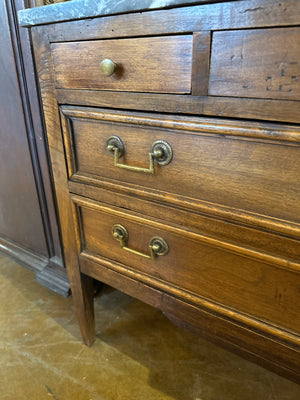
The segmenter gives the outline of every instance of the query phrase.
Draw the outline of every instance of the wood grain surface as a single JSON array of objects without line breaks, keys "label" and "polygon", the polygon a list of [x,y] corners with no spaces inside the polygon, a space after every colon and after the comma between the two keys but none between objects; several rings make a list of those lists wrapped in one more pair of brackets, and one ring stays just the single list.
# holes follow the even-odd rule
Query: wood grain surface
[{"label": "wood grain surface", "polygon": [[[244,0],[96,18],[32,28],[39,75],[67,264],[79,321],[85,343],[92,344],[94,331],[91,278],[102,280],[165,311],[177,323],[195,332],[200,332],[248,357],[296,379],[300,378],[299,357],[299,314],[297,309],[300,264],[299,247],[300,226],[299,189],[299,126],[291,123],[300,122],[298,94],[293,98],[280,94],[284,89],[265,99],[261,86],[255,86],[253,94],[212,95],[208,80],[226,61],[225,52],[241,48],[237,37],[249,51],[243,65],[232,59],[245,77],[256,76],[251,63],[256,60],[258,81],[269,67],[282,63],[285,53],[289,63],[294,61],[300,2],[295,0]],[[106,140],[113,135],[119,136],[125,144],[125,154],[119,162],[132,166],[148,168],[152,142],[165,139],[173,148],[173,160],[166,166],[155,165],[153,175],[116,168],[113,158],[106,149]],[[129,231],[128,248],[148,254],[150,238],[155,235],[164,237],[170,246],[170,252],[154,261],[123,251],[110,232],[114,223],[122,223]],[[105,81],[97,75],[98,55],[104,49],[123,60],[114,60],[125,68]],[[126,59],[129,53],[134,75],[127,75]],[[227,43],[222,51],[216,39],[226,37]],[[285,69],[282,78],[297,75]],[[298,93],[298,84],[293,77],[293,93]],[[222,76],[233,71],[230,64]],[[290,45],[285,48],[281,35]]]},{"label": "wood grain surface", "polygon": [[300,64],[299,60],[300,48],[300,28],[273,28],[271,29],[263,29],[217,32],[213,33],[210,77],[209,82],[209,94],[217,96],[244,97],[292,100],[300,100]]},{"label": "wood grain surface", "polygon": [[[194,293],[213,301],[229,305],[234,308],[281,325],[292,330],[300,330],[300,320],[298,314],[297,273],[290,272],[225,251],[211,244],[203,243],[201,239],[197,240],[197,236],[179,229],[175,232],[165,224],[154,223],[146,217],[135,217],[130,214],[120,213],[113,209],[82,200],[80,210],[82,243],[82,251],[101,256],[119,262],[158,279]],[[149,243],[151,238],[155,236],[163,237],[169,245],[169,253],[164,256],[159,256],[154,260],[148,260],[139,255],[134,255],[120,248],[120,243],[112,236],[112,228],[113,224],[121,224],[126,227],[129,233],[128,247],[145,254],[149,254]]]},{"label": "wood grain surface", "polygon": [[[56,43],[51,46],[56,78],[56,84],[57,88],[114,90],[121,91],[173,93],[191,93],[191,78],[193,37],[189,35],[131,39],[64,43]],[[111,76],[105,76],[100,69],[100,64],[103,59],[111,59],[117,66],[116,72]]]},{"label": "wood grain surface", "polygon": [[[280,140],[275,143],[270,139],[280,137],[280,127],[270,135],[272,128],[262,124],[256,131],[257,137],[251,137],[251,128],[242,130],[238,128],[228,127],[228,134],[221,124],[217,126],[218,120],[210,121],[214,128],[213,134],[203,120],[194,119],[190,120],[162,119],[157,115],[135,117],[125,113],[107,114],[103,112],[78,110],[76,119],[76,109],[72,111],[72,132],[65,132],[65,138],[72,137],[73,147],[66,141],[66,150],[72,159],[70,162],[77,168],[74,172],[98,177],[99,181],[103,178],[126,182],[153,190],[159,190],[164,197],[167,193],[191,198],[251,212],[300,223],[300,203],[297,195],[300,190],[298,178],[299,164],[299,145],[288,145]],[[173,149],[173,159],[169,165],[165,166],[156,165],[154,174],[145,174],[140,172],[123,170],[114,166],[114,159],[105,147],[107,139],[113,135],[120,137],[125,146],[125,153],[120,162],[124,164],[145,168],[149,167],[149,154],[152,144],[158,140],[165,140]],[[273,157],[265,158],[271,152]]]}]

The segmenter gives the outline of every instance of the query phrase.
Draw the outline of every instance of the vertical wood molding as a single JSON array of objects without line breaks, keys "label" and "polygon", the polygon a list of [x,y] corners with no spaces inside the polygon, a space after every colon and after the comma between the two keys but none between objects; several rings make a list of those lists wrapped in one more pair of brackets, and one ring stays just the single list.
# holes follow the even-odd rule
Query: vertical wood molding
[{"label": "vertical wood molding", "polygon": [[193,54],[192,77],[192,95],[197,96],[207,96],[208,92],[209,73],[210,61],[211,37],[211,31],[204,31],[202,32],[194,33],[193,38]]},{"label": "vertical wood molding", "polygon": [[[20,94],[20,100],[23,113],[25,134],[23,140],[27,141],[31,159],[31,163],[42,226],[44,237],[46,243],[45,254],[38,254],[15,241],[14,237],[7,238],[3,236],[0,237],[0,250],[37,274],[37,280],[45,286],[64,296],[68,295],[70,290],[66,271],[63,264],[58,221],[55,203],[55,199],[46,145],[46,140],[41,113],[41,106],[38,92],[29,34],[27,29],[19,27],[17,19],[17,11],[32,5],[33,1],[21,0],[4,0],[4,5],[6,9],[11,41],[11,45],[17,76],[16,84]],[[34,231],[34,225],[30,228]]]}]

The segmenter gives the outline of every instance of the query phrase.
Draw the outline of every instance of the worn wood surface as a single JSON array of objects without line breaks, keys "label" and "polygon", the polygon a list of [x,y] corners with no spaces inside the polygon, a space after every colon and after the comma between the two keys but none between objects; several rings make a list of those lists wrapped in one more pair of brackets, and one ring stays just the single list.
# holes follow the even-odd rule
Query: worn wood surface
[{"label": "worn wood surface", "polygon": [[213,35],[210,76],[209,83],[209,94],[217,96],[242,97],[294,100],[300,100],[300,65],[299,61],[300,47],[300,28],[274,28],[268,29],[215,32]]},{"label": "worn wood surface", "polygon": [[[86,255],[82,255],[80,259],[82,271],[87,274],[120,290],[160,309],[175,323],[183,328],[205,337],[213,342],[239,354],[272,370],[298,382],[299,380],[299,351],[292,346],[287,345],[286,341],[278,342],[278,337],[274,340],[269,340],[260,329],[250,330],[242,324],[240,325],[230,318],[224,317],[224,313],[218,314],[215,309],[211,310],[204,304],[195,306],[179,301],[177,297],[168,295],[146,284],[142,284],[134,278],[113,270],[115,264],[107,260],[93,260],[86,257]],[[235,338],[234,342],[232,339],[233,334]],[[245,326],[250,326],[248,322]]]},{"label": "worn wood surface", "polygon": [[193,49],[192,82],[192,94],[195,96],[206,96],[208,93],[209,69],[210,64],[211,40],[211,31],[204,31],[202,32],[194,33],[193,40]]},{"label": "worn wood surface", "polygon": [[121,192],[119,186],[113,187],[109,187],[109,190],[89,184],[84,184],[70,181],[69,184],[70,191],[97,201],[119,207],[125,210],[129,210],[136,213],[144,214],[157,221],[172,221],[172,225],[177,228],[183,228],[183,220],[184,222],[184,228],[200,235],[204,241],[213,245],[217,245],[229,251],[234,251],[239,254],[275,265],[279,268],[290,269],[294,271],[299,271],[299,266],[295,262],[299,257],[299,244],[300,230],[298,235],[291,231],[281,231],[279,226],[263,224],[263,221],[253,221],[245,219],[237,223],[233,218],[233,213],[229,214],[214,213],[207,209],[201,213],[183,209],[183,204],[171,207],[169,201],[162,200],[153,204],[153,201],[144,199],[140,196],[132,196],[132,193],[125,194]]},{"label": "worn wood surface", "polygon": [[[103,178],[129,183],[146,188],[150,191],[154,189],[160,191],[162,197],[182,195],[190,198],[237,209],[300,223],[300,203],[297,195],[300,191],[298,178],[299,164],[299,144],[295,146],[280,142],[275,143],[270,139],[279,137],[281,131],[270,133],[272,127],[263,124],[257,129],[255,138],[251,138],[251,128],[244,127],[244,135],[241,129],[229,125],[228,130],[215,120],[210,121],[215,131],[209,133],[208,123],[195,119],[190,120],[162,119],[157,115],[141,116],[131,116],[127,113],[106,114],[103,112],[78,110],[76,119],[76,110],[72,111],[72,132],[63,134],[72,138],[74,148],[66,151],[71,156],[79,174],[88,174],[99,177],[99,184]],[[125,146],[125,153],[120,162],[124,164],[147,168],[152,144],[158,140],[165,140],[172,148],[174,155],[170,164],[166,166],[156,165],[154,174],[145,174],[140,172],[124,170],[115,167],[113,157],[106,149],[106,140],[113,135],[120,137]],[[268,153],[272,153],[272,158],[265,158]]]},{"label": "worn wood surface", "polygon": [[[252,315],[259,319],[269,320],[286,328],[296,331],[300,329],[300,320],[298,316],[298,307],[297,280],[299,273],[280,269],[275,267],[239,256],[229,251],[225,251],[212,243],[203,243],[201,237],[179,229],[175,231],[163,223],[154,222],[148,219],[124,213],[86,201],[81,200],[80,214],[82,227],[82,251],[86,252],[119,262],[164,282],[189,291],[212,301],[228,305],[232,308]],[[154,260],[149,260],[139,255],[134,255],[120,248],[120,243],[112,236],[112,228],[113,224],[121,224],[126,227],[129,233],[128,247],[145,254],[149,254],[149,243],[151,238],[155,236],[163,237],[169,245],[169,253]]]},{"label": "worn wood surface", "polygon": [[173,33],[194,32],[220,30],[274,26],[280,26],[299,25],[300,4],[298,0],[262,0],[242,0],[230,2],[202,5],[191,7],[183,7],[167,10],[151,11],[83,20],[54,24],[49,26],[49,41],[57,42],[109,38],[133,37]]},{"label": "worn wood surface", "polygon": [[[56,85],[59,88],[82,89],[95,89],[124,91],[143,92],[178,93],[190,93],[191,86],[192,47],[193,39],[191,35],[146,38],[100,41],[61,43],[52,44],[51,49],[54,62]],[[105,59],[110,59],[117,65],[115,73],[110,76],[105,76],[100,69],[100,62]]]},{"label": "worn wood surface", "polygon": [[[239,30],[246,35],[249,30],[294,30],[299,23],[299,2],[292,0],[276,1],[246,0],[83,20],[34,28],[34,42],[58,201],[66,258],[78,316],[85,343],[91,343],[94,335],[93,309],[90,288],[91,280],[83,275],[101,280],[162,309],[174,320],[194,331],[200,332],[237,351],[294,379],[299,378],[299,320],[297,305],[300,266],[299,247],[299,126],[282,122],[300,122],[299,101],[274,97],[269,99],[261,98],[259,90],[256,98],[211,96],[208,81],[213,59],[209,58],[213,35]],[[98,44],[135,43],[138,47],[145,40],[159,40],[164,36],[171,41],[178,37],[190,38],[191,72],[188,92],[151,93],[151,86],[143,86],[144,93],[138,93],[140,84],[132,80],[130,88],[122,87],[122,77],[117,86],[109,88],[83,70],[95,61],[95,52],[75,62],[70,51],[61,51],[78,46],[90,49]],[[154,140],[163,139],[170,143],[174,151],[173,159],[168,166],[155,166],[155,175],[117,169],[113,164],[113,158],[105,149],[106,139],[113,134],[122,137],[126,151],[121,163],[142,167],[149,167],[149,151]],[[170,246],[170,252],[154,261],[124,251],[112,236],[111,225],[122,222],[129,231],[128,247],[148,254],[149,239],[155,234],[164,237]],[[65,63],[72,66],[78,78],[67,84],[73,70],[65,71],[56,82],[52,61],[57,71]],[[139,61],[147,85],[147,65],[167,64],[162,50],[150,64]],[[60,48],[60,56],[64,63],[59,63],[54,52]],[[86,82],[92,82],[92,90],[84,89]],[[277,52],[269,55],[275,63]],[[171,85],[181,86],[173,78]],[[207,329],[201,325],[205,321],[209,324]],[[203,118],[204,114],[219,118]],[[257,122],[260,118],[269,122]]]},{"label": "worn wood surface", "polygon": [[135,110],[165,112],[181,114],[197,114],[209,116],[227,117],[231,117],[247,119],[278,121],[282,122],[300,123],[299,103],[297,101],[277,100],[224,97],[208,96],[193,96],[145,93],[116,92],[112,91],[76,90],[57,89],[56,94],[57,100],[59,104],[82,105],[97,107],[124,108]]},{"label": "worn wood surface", "polygon": [[48,142],[50,153],[52,170],[55,181],[55,188],[61,228],[64,256],[69,278],[77,315],[84,342],[90,346],[95,340],[94,312],[92,283],[92,279],[80,273],[77,255],[76,239],[74,235],[73,220],[73,211],[69,196],[69,192],[67,186],[67,176],[65,168],[61,168],[65,163],[63,145],[57,132],[60,132],[60,128],[59,111],[55,97],[54,78],[54,73],[51,60],[50,46],[47,35],[47,29],[37,27],[32,30],[32,37],[34,48],[36,65],[39,78],[41,97],[42,97],[45,122],[48,135]]}]

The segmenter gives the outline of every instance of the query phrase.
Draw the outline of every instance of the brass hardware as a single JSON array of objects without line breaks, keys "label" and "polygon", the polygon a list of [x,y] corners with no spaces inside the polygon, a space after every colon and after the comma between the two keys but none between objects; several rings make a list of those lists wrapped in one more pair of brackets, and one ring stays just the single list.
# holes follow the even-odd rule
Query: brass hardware
[{"label": "brass hardware", "polygon": [[127,247],[127,243],[129,236],[127,229],[122,225],[118,224],[114,224],[112,228],[112,233],[114,238],[120,242],[120,246],[122,249],[134,254],[141,256],[145,258],[154,260],[156,256],[160,256],[168,254],[169,248],[167,242],[163,238],[155,236],[150,240],[149,247],[150,251],[150,255],[146,254],[140,252]]},{"label": "brass hardware", "polygon": [[125,147],[121,139],[117,136],[111,136],[106,143],[106,148],[114,157],[114,165],[119,168],[135,171],[154,174],[154,162],[155,162],[162,166],[170,163],[172,159],[173,155],[172,149],[170,145],[166,141],[160,140],[155,141],[152,146],[149,156],[150,164],[149,168],[144,168],[132,166],[119,163],[120,159],[125,153]]},{"label": "brass hardware", "polygon": [[100,64],[100,69],[102,73],[106,76],[110,76],[114,74],[115,71],[117,66],[112,60],[108,59],[104,59]]}]

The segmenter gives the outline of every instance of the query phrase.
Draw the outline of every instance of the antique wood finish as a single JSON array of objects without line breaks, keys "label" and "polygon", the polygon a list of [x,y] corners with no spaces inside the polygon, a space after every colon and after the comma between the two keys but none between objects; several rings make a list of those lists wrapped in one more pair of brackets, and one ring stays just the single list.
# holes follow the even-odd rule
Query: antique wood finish
[{"label": "antique wood finish", "polygon": [[[228,304],[233,308],[290,329],[300,330],[300,320],[297,321],[299,294],[297,294],[297,281],[299,274],[300,264],[295,265],[295,272],[275,268],[266,258],[263,263],[250,253],[244,252],[247,257],[240,256],[243,250],[226,243],[176,227],[166,225],[165,221],[159,222],[116,209],[112,209],[102,204],[94,203],[72,195],[73,201],[80,206],[78,210],[81,241],[81,252],[114,260],[155,279],[163,282],[219,303]],[[152,237],[157,236],[164,238],[169,246],[169,253],[164,256],[157,256],[155,260],[150,260],[138,255],[134,255],[120,248],[120,243],[112,236],[112,228],[113,224],[121,224],[129,231],[128,247],[145,254],[149,254],[149,242]]]},{"label": "antique wood finish", "polygon": [[[210,37],[213,30],[229,30],[243,28],[242,34],[245,38],[248,31],[244,28],[261,28],[267,26],[282,26],[299,24],[298,17],[300,10],[300,3],[294,0],[276,1],[271,0],[265,1],[262,8],[259,0],[212,4],[169,10],[153,11],[123,16],[112,16],[92,19],[87,22],[81,21],[73,21],[49,26],[49,40],[55,43],[68,41],[115,38],[184,33],[194,32],[193,59],[193,73],[192,84],[196,95],[206,94],[208,75],[208,66],[211,61],[207,57],[210,53]],[[192,96],[160,98],[143,92],[142,97],[134,95],[129,97],[125,94],[113,92],[107,96],[92,92],[87,95],[92,98],[83,103],[81,93],[77,102],[72,104],[87,104],[114,107],[119,107],[169,112],[226,116],[293,122],[299,122],[300,116],[298,105],[282,100],[282,96],[275,99],[272,95],[268,103],[261,103],[259,97],[245,101],[248,96],[244,98],[220,97],[214,97],[210,96],[202,98]],[[70,60],[70,75],[75,68],[79,76],[83,73]],[[95,99],[103,103],[88,103]],[[88,42],[83,46],[89,46],[94,42]],[[68,93],[67,96],[74,96],[74,93]],[[76,84],[71,88],[76,90]],[[129,105],[127,99],[132,99]],[[62,103],[66,104],[66,98]],[[278,59],[279,63],[284,60]]]},{"label": "antique wood finish", "polygon": [[63,145],[57,132],[60,132],[60,126],[59,115],[55,95],[54,86],[50,84],[54,77],[54,73],[51,61],[50,44],[47,37],[47,29],[40,27],[36,27],[32,32],[37,70],[40,80],[41,95],[43,103],[44,114],[47,132],[52,133],[48,135],[48,142],[50,153],[52,169],[55,180],[55,186],[57,202],[59,210],[59,217],[61,222],[62,238],[64,249],[64,256],[65,260],[77,314],[83,338],[86,344],[91,345],[95,338],[94,314],[92,279],[80,273],[76,251],[76,239],[74,235],[72,212],[67,185],[67,178],[65,170],[61,168],[64,164],[64,156]]},{"label": "antique wood finish", "polygon": [[[298,309],[300,261],[299,248],[299,125],[300,119],[297,74],[285,69],[293,81],[293,91],[283,94],[283,89],[266,97],[261,79],[270,66],[273,79],[284,58],[283,44],[289,37],[288,62],[293,64],[296,51],[295,36],[299,23],[300,2],[293,0],[244,0],[104,17],[32,27],[32,35],[39,77],[67,266],[79,321],[85,343],[91,344],[94,338],[92,278],[102,281],[159,308],[177,323],[297,381],[300,377],[300,325]],[[185,42],[182,56],[165,48],[176,64],[165,87],[151,70],[158,65],[166,72],[166,60],[154,45],[154,60],[140,59],[136,65],[141,82],[127,76],[103,77],[97,74],[98,52],[105,47],[109,51],[123,44],[136,47],[136,55],[143,54],[143,43],[157,43],[161,40],[177,43],[179,50]],[[167,166],[154,163],[154,174],[122,169],[114,165],[115,160],[106,148],[106,141],[112,135],[120,137],[125,145],[125,155],[118,160],[122,164],[142,168],[149,168],[149,154],[153,141],[164,140],[173,148],[173,158]],[[154,235],[164,238],[169,246],[168,254],[149,259],[140,254],[150,254],[149,241]],[[262,62],[257,70],[258,78],[250,92],[238,89],[253,73],[252,63],[261,56]],[[112,235],[113,224],[123,224],[130,234],[125,246]],[[242,48],[246,49],[244,65],[234,58],[226,61],[219,50],[225,38],[224,53],[234,55]],[[223,67],[225,80],[236,78],[236,86],[218,86],[217,77]],[[276,40],[279,47],[269,47],[266,63],[264,58],[265,46]],[[78,53],[87,54],[79,61]]]},{"label": "antique wood finish", "polygon": [[197,114],[209,116],[230,117],[260,120],[267,120],[294,123],[300,123],[299,103],[297,101],[271,100],[209,96],[192,96],[146,93],[139,93],[104,91],[82,90],[73,90],[57,89],[56,94],[57,100],[59,104],[80,105],[115,108],[125,108],[133,110],[138,110],[164,112],[170,112],[180,114]]},{"label": "antique wood finish", "polygon": [[[157,115],[143,115],[117,112],[108,114],[104,111],[62,108],[62,112],[71,117],[71,123],[63,125],[69,128],[64,134],[70,178],[80,175],[83,182],[85,175],[99,176],[99,180],[112,179],[144,187],[144,191],[158,190],[162,197],[183,195],[195,202],[199,200],[232,208],[300,223],[300,204],[297,195],[300,190],[298,172],[300,168],[299,159],[300,131],[297,126],[273,126],[268,124],[257,126],[249,124],[235,124],[213,120],[193,119],[172,117],[172,119]],[[106,142],[110,136],[119,136],[125,145],[125,153],[120,163],[142,167],[147,166],[152,143],[158,140],[165,140],[172,148],[174,155],[169,165],[164,166],[156,165],[154,174],[145,176],[131,171],[121,170],[114,166],[113,158],[106,148]],[[264,156],[272,152],[272,159]],[[178,182],[174,188],[174,181]]]},{"label": "antique wood finish", "polygon": [[197,96],[206,96],[208,93],[209,67],[210,62],[211,42],[211,31],[201,31],[203,32],[194,33],[193,40],[193,51],[192,90],[192,95]]},{"label": "antique wood finish", "polygon": [[264,0],[262,5],[262,0],[242,0],[236,1],[187,7],[182,7],[169,10],[151,11],[114,16],[75,21],[70,21],[63,24],[55,24],[49,25],[49,41],[56,42],[100,39],[108,38],[132,37],[189,32],[200,32],[214,30],[225,30],[253,28],[261,28],[273,26],[292,26],[299,25],[299,19],[300,5],[298,0]]},{"label": "antique wood finish", "polygon": [[[54,43],[51,47],[55,71],[56,83],[57,88],[82,89],[95,89],[125,91],[142,92],[181,93],[190,93],[191,87],[192,44],[193,40],[192,35],[183,35],[181,36],[174,36],[132,39],[84,42]],[[100,69],[100,62],[105,59],[110,59],[117,65],[115,73],[110,77],[105,76]],[[85,64],[88,58],[90,63]]]},{"label": "antique wood finish", "polygon": [[[255,362],[259,362],[260,364],[297,382],[299,381],[299,352],[297,347],[287,345],[286,341],[279,342],[278,337],[263,333],[257,328],[249,330],[248,320],[241,324],[237,324],[229,310],[225,317],[223,309],[220,314],[220,309],[212,308],[207,308],[208,303],[202,302],[196,306],[186,302],[179,301],[176,295],[169,295],[160,291],[147,284],[142,284],[134,277],[126,276],[123,272],[118,272],[114,270],[115,264],[105,259],[100,262],[98,258],[90,259],[81,256],[80,259],[82,271],[87,274],[130,295],[133,293],[135,297],[151,305],[160,309],[173,321],[180,326],[204,337]],[[270,338],[276,339],[272,341],[272,352],[270,355]],[[285,366],[283,360],[289,360]],[[276,333],[273,329],[272,334]],[[234,336],[235,340],[231,340]]]},{"label": "antique wood finish", "polygon": [[[132,193],[124,194],[113,187],[109,187],[110,190],[80,183],[70,182],[69,184],[70,192],[75,193],[88,198],[138,213],[145,214],[159,222],[167,220],[172,221],[173,226],[181,228],[183,220],[186,229],[202,236],[202,239],[209,243],[217,245],[240,254],[274,264],[278,267],[299,271],[298,265],[291,262],[299,258],[299,241],[297,232],[286,232],[282,235],[277,235],[281,231],[276,229],[278,227],[266,224],[261,221],[261,227],[259,226],[258,221],[244,220],[243,224],[237,223],[231,218],[229,221],[228,214],[214,214],[206,210],[201,213],[191,211],[176,207],[170,207],[170,203],[163,200],[155,203],[155,207],[153,207],[153,199],[149,200],[142,199],[142,196],[132,196]],[[232,244],[234,243],[238,244],[238,246]],[[287,262],[287,258],[291,261]],[[217,240],[212,241],[213,238]]]},{"label": "antique wood finish", "polygon": [[241,31],[232,31],[214,32],[212,42],[211,69],[209,83],[209,94],[217,96],[264,98],[292,100],[300,100],[300,66],[298,62],[300,51],[300,27],[295,28],[284,28],[260,29]]}]

